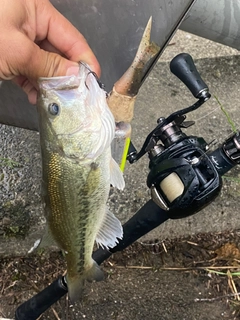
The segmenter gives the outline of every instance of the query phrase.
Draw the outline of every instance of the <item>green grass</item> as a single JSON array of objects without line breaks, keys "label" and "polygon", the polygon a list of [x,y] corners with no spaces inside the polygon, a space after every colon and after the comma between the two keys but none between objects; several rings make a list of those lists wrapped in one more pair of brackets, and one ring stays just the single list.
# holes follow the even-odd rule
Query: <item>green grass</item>
[{"label": "green grass", "polygon": [[240,276],[240,272],[223,272],[211,269],[206,269],[207,272],[216,274],[221,275],[228,276],[228,274],[232,276]]},{"label": "green grass", "polygon": [[222,180],[223,179],[236,182],[236,183],[240,183],[240,178],[237,178],[229,176],[222,176]]},{"label": "green grass", "polygon": [[7,166],[12,168],[17,167],[21,166],[19,165],[21,164],[8,158],[6,158],[0,157],[0,166]]},{"label": "green grass", "polygon": [[233,132],[235,133],[239,132],[238,131],[233,121],[227,111],[224,107],[219,100],[215,94],[214,97],[216,100],[221,109],[221,110],[224,114],[226,116],[227,120],[231,127]]}]

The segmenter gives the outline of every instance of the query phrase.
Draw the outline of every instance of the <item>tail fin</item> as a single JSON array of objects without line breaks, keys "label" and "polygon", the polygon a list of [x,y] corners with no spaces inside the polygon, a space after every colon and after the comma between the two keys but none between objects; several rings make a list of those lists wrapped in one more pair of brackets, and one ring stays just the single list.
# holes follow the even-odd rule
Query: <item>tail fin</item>
[{"label": "tail fin", "polygon": [[93,281],[99,281],[103,280],[104,276],[104,275],[102,271],[96,262],[93,259],[93,262],[92,267],[81,275],[78,275],[74,277],[69,277],[71,276],[67,275],[67,282],[68,292],[71,303],[73,303],[77,301],[81,298],[83,292],[84,284],[85,280],[92,282]]}]

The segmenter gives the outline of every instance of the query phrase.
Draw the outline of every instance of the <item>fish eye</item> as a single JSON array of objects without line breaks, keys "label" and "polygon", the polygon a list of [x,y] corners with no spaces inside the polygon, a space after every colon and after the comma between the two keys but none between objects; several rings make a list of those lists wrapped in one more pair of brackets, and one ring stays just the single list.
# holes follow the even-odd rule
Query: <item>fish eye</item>
[{"label": "fish eye", "polygon": [[48,110],[50,114],[55,116],[59,114],[60,108],[58,104],[56,103],[50,103],[48,106]]}]

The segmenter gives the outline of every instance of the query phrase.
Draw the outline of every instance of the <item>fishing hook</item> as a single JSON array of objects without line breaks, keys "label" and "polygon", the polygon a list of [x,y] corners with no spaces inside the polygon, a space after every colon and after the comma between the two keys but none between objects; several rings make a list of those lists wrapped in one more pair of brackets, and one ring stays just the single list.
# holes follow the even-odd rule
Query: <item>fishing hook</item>
[{"label": "fishing hook", "polygon": [[[95,78],[100,88],[104,90],[105,89],[105,85],[101,82],[100,81],[96,73],[90,69],[88,65],[83,62],[80,61],[79,64],[81,64],[86,67],[89,71],[90,72],[86,75],[89,76],[87,75],[92,74]],[[86,82],[86,79],[85,81],[85,85],[89,91],[89,88]]]}]

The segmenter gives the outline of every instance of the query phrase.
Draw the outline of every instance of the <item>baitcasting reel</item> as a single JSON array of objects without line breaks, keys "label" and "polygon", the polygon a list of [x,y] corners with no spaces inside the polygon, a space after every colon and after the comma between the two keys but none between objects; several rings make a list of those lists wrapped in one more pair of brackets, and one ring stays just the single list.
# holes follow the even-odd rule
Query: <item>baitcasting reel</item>
[{"label": "baitcasting reel", "polygon": [[221,190],[222,184],[221,176],[235,165],[239,163],[240,153],[240,139],[239,134],[235,134],[224,143],[221,147],[210,153],[208,152],[209,146],[202,137],[188,136],[181,130],[194,124],[194,121],[185,121],[186,114],[197,109],[211,97],[207,86],[200,76],[190,55],[185,53],[177,55],[171,62],[170,67],[171,71],[186,85],[198,101],[193,105],[189,107],[178,111],[165,118],[159,118],[157,127],[148,135],[139,154],[136,150],[133,145],[130,146],[128,158],[130,163],[136,162],[147,152],[150,160],[149,168],[150,172],[147,179],[147,184],[151,191],[151,195],[153,200],[159,207],[168,212],[170,218],[174,219],[188,216],[197,212],[214,200]]}]

